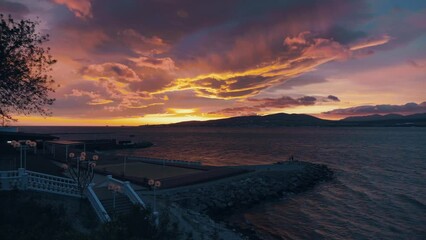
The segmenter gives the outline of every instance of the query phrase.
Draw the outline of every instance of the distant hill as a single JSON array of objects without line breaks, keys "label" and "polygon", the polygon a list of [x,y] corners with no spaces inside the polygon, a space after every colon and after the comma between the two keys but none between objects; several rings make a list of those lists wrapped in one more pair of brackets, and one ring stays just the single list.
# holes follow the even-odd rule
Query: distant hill
[{"label": "distant hill", "polygon": [[277,114],[260,116],[242,116],[223,119],[204,121],[190,121],[164,125],[156,125],[156,126],[199,127],[294,127],[299,126],[342,127],[389,127],[412,126],[421,126],[426,127],[426,113],[409,115],[405,116],[396,114],[380,115],[374,115],[355,117],[349,117],[342,120],[335,121],[333,120],[326,120],[304,114],[290,114],[281,113]]},{"label": "distant hill", "polygon": [[375,115],[359,116],[347,117],[347,118],[340,120],[343,121],[359,122],[364,121],[375,121],[388,120],[403,119],[404,117],[403,115],[397,114],[389,114],[385,115],[373,114]]},{"label": "distant hill", "polygon": [[378,114],[365,116],[349,117],[339,121],[340,126],[377,126],[390,127],[411,126],[426,127],[426,113],[418,113],[420,114],[405,115],[407,116],[396,114],[378,115]]},{"label": "distant hill", "polygon": [[170,125],[179,126],[190,126],[221,127],[231,127],[254,126],[318,126],[326,126],[334,123],[333,121],[320,119],[309,115],[303,114],[290,114],[281,113],[277,114],[261,116],[242,116],[216,120],[204,121],[194,121],[177,123]]}]

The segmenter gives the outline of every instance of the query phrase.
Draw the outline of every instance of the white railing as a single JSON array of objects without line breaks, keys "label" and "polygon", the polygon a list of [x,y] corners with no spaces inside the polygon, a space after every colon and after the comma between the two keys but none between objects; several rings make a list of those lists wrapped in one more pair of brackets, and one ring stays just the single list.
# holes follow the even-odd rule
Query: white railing
[{"label": "white railing", "polygon": [[85,194],[92,206],[99,219],[104,223],[111,221],[111,219],[110,217],[103,206],[93,189],[94,184],[92,182],[88,187]]},{"label": "white railing", "polygon": [[201,166],[202,164],[202,162],[198,161],[189,161],[181,160],[163,159],[158,158],[140,157],[127,157],[127,159],[132,160],[138,160],[151,163],[155,163],[159,164],[164,163],[176,164],[183,165],[190,165]]},{"label": "white railing", "polygon": [[[60,177],[27,170],[23,168],[13,171],[0,171],[0,190],[11,190],[15,189],[24,190],[32,190],[57,194],[75,197],[81,197],[78,186],[75,181],[69,178]],[[86,190],[85,195],[91,204],[98,217],[103,223],[111,221],[111,219],[107,213],[93,189],[94,184],[90,184]],[[115,181],[121,185],[126,193],[133,191],[132,194],[126,194],[134,203],[135,199],[139,197],[133,190],[128,182],[124,182],[111,178],[111,181]],[[140,198],[139,201],[145,206]],[[136,196],[132,196],[133,193]]]},{"label": "white railing", "polygon": [[[16,171],[0,171],[0,190],[10,190],[14,189],[27,190],[32,190],[45,192],[75,197],[81,197],[80,192],[77,185],[74,180],[68,178],[60,177],[31,171],[21,168]],[[94,184],[93,183],[88,186],[85,194],[95,211],[99,219],[104,223],[111,221],[111,219],[93,189]],[[123,192],[130,200],[133,204],[145,207],[146,205],[132,187],[129,181],[124,182],[113,178],[110,174],[106,177],[108,182],[121,186]]]},{"label": "white railing", "polygon": [[138,205],[139,205],[145,208],[146,206],[142,199],[140,197],[134,190],[131,186],[130,182],[129,181],[125,181],[125,182],[119,180],[112,177],[112,175],[107,175],[107,181],[114,184],[121,186],[123,190],[123,192],[130,200],[133,204]]},{"label": "white railing", "polygon": [[76,197],[81,197],[80,192],[78,187],[74,180],[67,178],[50,175],[31,171],[26,171],[26,188],[31,190],[47,192]]}]

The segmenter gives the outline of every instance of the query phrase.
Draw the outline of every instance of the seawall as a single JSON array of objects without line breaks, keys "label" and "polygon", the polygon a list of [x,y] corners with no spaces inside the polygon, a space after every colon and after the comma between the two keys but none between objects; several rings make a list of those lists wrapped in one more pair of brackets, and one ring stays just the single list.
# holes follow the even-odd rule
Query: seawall
[{"label": "seawall", "polygon": [[288,161],[281,164],[254,166],[248,166],[253,172],[239,176],[203,185],[203,184],[174,192],[169,199],[183,207],[203,213],[207,214],[214,218],[219,218],[225,214],[242,208],[251,206],[266,200],[272,200],[278,198],[287,193],[296,193],[305,191],[311,188],[319,182],[331,180],[334,172],[325,165],[299,161]]}]

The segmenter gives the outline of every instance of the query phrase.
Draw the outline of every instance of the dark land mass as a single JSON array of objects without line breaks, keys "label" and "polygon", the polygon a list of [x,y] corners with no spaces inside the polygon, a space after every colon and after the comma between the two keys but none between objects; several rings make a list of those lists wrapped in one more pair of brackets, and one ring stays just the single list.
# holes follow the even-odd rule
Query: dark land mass
[{"label": "dark land mass", "polygon": [[373,115],[357,117],[350,117],[340,120],[327,120],[304,114],[290,114],[280,113],[278,114],[260,116],[246,116],[234,117],[223,119],[204,121],[190,121],[164,125],[152,125],[155,127],[162,126],[185,127],[290,127],[307,126],[330,127],[426,127],[426,113],[407,115],[406,116],[397,114],[379,115]]}]

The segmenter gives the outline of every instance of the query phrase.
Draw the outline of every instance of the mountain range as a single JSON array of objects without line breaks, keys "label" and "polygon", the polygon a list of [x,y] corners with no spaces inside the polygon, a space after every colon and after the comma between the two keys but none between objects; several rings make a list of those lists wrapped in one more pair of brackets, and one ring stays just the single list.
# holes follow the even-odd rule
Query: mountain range
[{"label": "mountain range", "polygon": [[[259,116],[242,116],[223,119],[204,121],[189,121],[171,124],[166,125],[169,126],[203,127],[280,127],[303,126],[339,127],[406,127],[411,126],[422,127],[426,127],[426,113],[407,115],[394,114],[380,115],[374,115],[350,117],[340,120],[328,120],[322,119],[306,114],[291,114],[280,113],[276,114]],[[163,125],[155,125],[158,126],[165,126]]]}]

